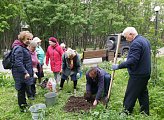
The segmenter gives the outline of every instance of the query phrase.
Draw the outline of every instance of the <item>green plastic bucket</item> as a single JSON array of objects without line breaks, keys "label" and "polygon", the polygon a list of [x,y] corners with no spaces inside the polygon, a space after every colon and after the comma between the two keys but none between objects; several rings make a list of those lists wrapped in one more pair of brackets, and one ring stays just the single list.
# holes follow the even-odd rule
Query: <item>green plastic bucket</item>
[{"label": "green plastic bucket", "polygon": [[53,106],[55,104],[56,100],[56,93],[54,92],[50,92],[48,93],[47,93],[43,96],[45,96],[45,102],[47,106]]}]

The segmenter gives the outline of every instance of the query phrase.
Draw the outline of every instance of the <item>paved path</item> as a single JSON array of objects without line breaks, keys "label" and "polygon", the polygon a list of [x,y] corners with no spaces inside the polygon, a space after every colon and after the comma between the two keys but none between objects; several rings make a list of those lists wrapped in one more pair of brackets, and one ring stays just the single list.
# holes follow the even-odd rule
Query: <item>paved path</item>
[{"label": "paved path", "polygon": [[12,72],[9,70],[5,70],[2,65],[2,60],[0,60],[0,72]]}]

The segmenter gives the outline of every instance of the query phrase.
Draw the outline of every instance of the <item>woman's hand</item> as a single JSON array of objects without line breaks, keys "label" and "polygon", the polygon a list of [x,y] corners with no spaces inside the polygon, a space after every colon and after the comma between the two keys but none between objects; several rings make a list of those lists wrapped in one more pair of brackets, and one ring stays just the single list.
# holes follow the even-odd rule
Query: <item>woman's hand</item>
[{"label": "woman's hand", "polygon": [[61,75],[63,71],[63,70],[61,68],[60,73]]},{"label": "woman's hand", "polygon": [[30,76],[27,72],[25,75],[25,79],[31,78],[30,77]]}]

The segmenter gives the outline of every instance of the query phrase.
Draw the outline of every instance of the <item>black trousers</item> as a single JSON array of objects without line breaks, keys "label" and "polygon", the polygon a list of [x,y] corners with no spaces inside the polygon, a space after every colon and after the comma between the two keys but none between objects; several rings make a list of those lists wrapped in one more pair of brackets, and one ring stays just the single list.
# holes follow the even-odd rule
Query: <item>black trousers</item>
[{"label": "black trousers", "polygon": [[128,113],[132,113],[133,109],[135,105],[135,103],[137,99],[139,100],[140,108],[140,112],[145,112],[148,116],[149,114],[149,98],[148,91],[147,87],[148,81],[150,78],[150,76],[130,76],[127,87],[123,103],[124,108],[130,112]]},{"label": "black trousers", "polygon": [[34,84],[31,85],[32,96],[34,97],[36,93],[36,85],[35,87],[36,83],[36,80],[38,79],[34,78]]},{"label": "black trousers", "polygon": [[26,96],[25,92],[26,94],[26,89],[27,87],[25,83],[22,83],[21,85],[21,89],[18,90],[18,104],[20,108],[23,108],[24,105],[27,105],[26,100]]},{"label": "black trousers", "polygon": [[[61,79],[60,86],[62,88],[63,88],[65,80],[66,79]],[[73,80],[74,88],[75,90],[77,85],[77,80],[75,80],[74,82]]]},{"label": "black trousers", "polygon": [[36,79],[34,79],[34,84],[33,84],[30,86],[26,86],[26,91],[28,99],[30,97],[35,97],[36,92],[36,88],[35,83],[36,85]]}]

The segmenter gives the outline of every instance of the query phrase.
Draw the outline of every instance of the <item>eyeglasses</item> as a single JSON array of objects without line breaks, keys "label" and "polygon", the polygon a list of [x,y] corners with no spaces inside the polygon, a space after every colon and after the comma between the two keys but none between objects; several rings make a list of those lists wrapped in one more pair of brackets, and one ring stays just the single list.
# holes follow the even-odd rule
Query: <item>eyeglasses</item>
[{"label": "eyeglasses", "polygon": [[27,38],[27,40],[31,40],[33,39]]}]

